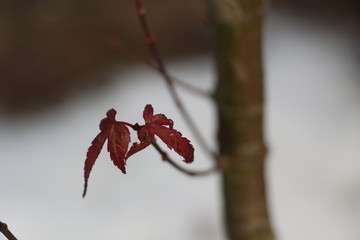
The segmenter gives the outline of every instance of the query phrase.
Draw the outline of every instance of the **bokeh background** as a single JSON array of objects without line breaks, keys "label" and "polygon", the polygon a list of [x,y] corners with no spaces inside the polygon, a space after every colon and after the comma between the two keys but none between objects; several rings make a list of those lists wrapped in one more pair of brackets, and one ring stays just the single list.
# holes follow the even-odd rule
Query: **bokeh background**
[{"label": "bokeh background", "polygon": [[[118,120],[141,123],[143,106],[151,102],[157,112],[164,113],[175,121],[175,127],[191,139],[193,138],[173,104],[162,80],[156,73],[127,59],[109,44],[115,39],[121,42],[128,52],[148,58],[132,1],[81,1],[12,1],[2,0],[0,10],[0,220],[6,222],[19,239],[123,239],[224,240],[221,206],[220,176],[190,178],[181,174],[162,161],[156,152],[149,148],[128,160],[128,173],[124,175],[114,167],[105,151],[100,156],[90,177],[88,196],[82,200],[83,174],[82,170],[86,151],[92,139],[98,132],[98,124],[110,107],[118,110]],[[272,5],[265,23],[264,45],[267,107],[266,136],[270,149],[267,170],[271,214],[276,232],[280,240],[333,239],[359,240],[360,236],[358,225],[360,221],[360,74],[359,65],[360,53],[359,2],[355,0],[338,1],[276,0]],[[198,87],[211,91],[214,84],[214,68],[208,45],[205,7],[202,1],[180,1],[151,0],[143,2],[148,6],[149,20],[156,34],[161,49],[173,74]],[[198,126],[210,144],[215,147],[216,122],[214,105],[207,100],[180,89],[182,96]],[[208,167],[210,162],[196,146],[196,162],[188,167],[198,169]]]}]

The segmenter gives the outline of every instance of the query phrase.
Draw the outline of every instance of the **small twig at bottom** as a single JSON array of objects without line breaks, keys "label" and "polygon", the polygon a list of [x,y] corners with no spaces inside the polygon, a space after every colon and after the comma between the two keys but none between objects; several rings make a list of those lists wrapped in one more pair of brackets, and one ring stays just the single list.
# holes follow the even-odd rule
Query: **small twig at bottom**
[{"label": "small twig at bottom", "polygon": [[210,168],[210,169],[194,171],[186,169],[179,165],[168,156],[166,152],[161,149],[159,145],[155,142],[152,144],[157,151],[161,154],[163,160],[169,163],[178,170],[183,173],[190,176],[202,176],[210,174],[218,170],[218,168],[216,167]]},{"label": "small twig at bottom", "polygon": [[17,238],[12,234],[8,228],[7,224],[4,223],[0,221],[0,232],[4,234],[5,237],[9,240],[17,240]]}]

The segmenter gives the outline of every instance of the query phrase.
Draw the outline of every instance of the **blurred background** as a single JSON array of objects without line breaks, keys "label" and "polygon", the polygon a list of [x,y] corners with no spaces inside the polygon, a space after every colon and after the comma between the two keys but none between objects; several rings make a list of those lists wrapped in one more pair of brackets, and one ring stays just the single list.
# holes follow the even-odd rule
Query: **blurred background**
[{"label": "blurred background", "polygon": [[[191,178],[182,175],[160,160],[159,156],[151,148],[131,158],[128,163],[128,172],[125,176],[113,166],[106,151],[101,154],[91,174],[87,199],[81,199],[83,183],[83,165],[87,148],[98,132],[98,124],[110,107],[118,110],[118,120],[141,123],[143,106],[151,102],[157,112],[164,113],[175,121],[175,127],[191,139],[193,138],[173,104],[160,77],[156,73],[130,61],[110,45],[117,39],[128,52],[147,58],[147,53],[132,1],[93,0],[51,1],[32,0],[27,2],[0,0],[0,220],[7,223],[19,239],[138,239],[207,240],[224,239],[221,215],[221,191],[219,177]],[[289,0],[275,0],[265,21],[264,44],[267,110],[266,133],[270,149],[268,165],[268,180],[271,216],[279,239],[290,240],[341,239],[358,240],[360,236],[358,225],[360,221],[360,69],[360,3],[356,0]],[[151,0],[144,1],[148,9],[148,17],[161,49],[173,74],[198,87],[211,91],[214,83],[214,69],[208,46],[206,12],[204,1],[179,1]],[[210,144],[215,146],[215,109],[210,101],[180,91],[194,119]],[[196,148],[196,162],[188,167],[199,169],[211,165],[199,148]]]}]

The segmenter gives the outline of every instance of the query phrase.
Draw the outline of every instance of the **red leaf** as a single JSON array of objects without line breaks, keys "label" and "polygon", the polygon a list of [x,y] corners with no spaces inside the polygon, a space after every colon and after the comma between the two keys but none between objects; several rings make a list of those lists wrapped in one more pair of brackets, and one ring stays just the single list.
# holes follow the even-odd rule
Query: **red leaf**
[{"label": "red leaf", "polygon": [[102,120],[99,127],[101,131],[94,139],[91,144],[88,150],[84,168],[84,177],[85,181],[84,186],[83,197],[85,197],[87,190],[89,176],[92,169],[97,159],[107,138],[108,140],[108,151],[110,152],[110,156],[115,165],[125,173],[125,157],[128,147],[130,140],[130,133],[128,129],[123,122],[116,122],[115,117],[117,112],[113,109],[110,109],[107,113],[107,117]]},{"label": "red leaf", "polygon": [[142,125],[138,131],[138,138],[140,141],[140,143],[133,143],[127,154],[126,159],[137,152],[140,151],[148,146],[155,141],[154,134],[149,131],[150,129]]},{"label": "red leaf", "polygon": [[153,122],[152,127],[154,130],[156,135],[166,144],[169,149],[175,149],[173,150],[185,159],[183,160],[187,163],[191,163],[194,159],[194,149],[189,140],[183,137],[181,133],[173,129],[167,128],[160,125],[154,126],[155,125]]},{"label": "red leaf", "polygon": [[102,131],[93,139],[92,144],[89,148],[87,153],[87,157],[85,161],[84,172],[84,177],[85,181],[84,186],[83,197],[85,197],[87,189],[88,181],[89,176],[93,166],[100,153],[103,146],[108,136],[108,131]]},{"label": "red leaf", "polygon": [[134,143],[127,154],[127,158],[137,152],[145,148],[156,141],[154,135],[157,135],[170,149],[174,149],[180,156],[184,157],[184,162],[188,163],[192,162],[194,158],[194,149],[189,140],[183,137],[181,133],[173,129],[173,121],[162,114],[153,115],[153,107],[150,105],[146,105],[143,113],[143,117],[145,121],[145,125],[141,126],[138,132],[138,138],[140,141],[140,143]]},{"label": "red leaf", "polygon": [[167,125],[171,128],[173,128],[173,122],[172,120],[167,118],[164,114],[159,114],[153,115],[153,109],[152,105],[148,104],[149,105],[146,105],[143,113],[143,117],[145,121],[146,124],[155,123],[162,125]]},{"label": "red leaf", "polygon": [[151,122],[153,117],[153,113],[154,111],[152,105],[148,104],[147,104],[144,109],[143,113],[143,117],[146,123]]},{"label": "red leaf", "polygon": [[118,123],[111,128],[111,129],[109,133],[108,142],[108,152],[110,152],[110,157],[112,160],[115,166],[117,166],[124,174],[126,173],[125,164],[125,156],[128,149],[128,146],[130,142],[130,133],[128,129],[124,124]]}]

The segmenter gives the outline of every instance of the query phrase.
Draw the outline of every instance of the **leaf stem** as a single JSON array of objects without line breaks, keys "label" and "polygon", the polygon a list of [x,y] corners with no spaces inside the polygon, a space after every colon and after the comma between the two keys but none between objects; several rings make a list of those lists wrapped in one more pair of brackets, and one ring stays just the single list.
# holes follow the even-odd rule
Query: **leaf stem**
[{"label": "leaf stem", "polygon": [[161,154],[163,160],[169,163],[178,170],[183,173],[190,176],[201,176],[208,175],[218,170],[218,167],[213,167],[209,169],[195,171],[184,168],[183,167],[179,165],[168,156],[166,152],[162,150],[160,146],[155,142],[152,144],[157,151]]},{"label": "leaf stem", "polygon": [[157,68],[159,72],[163,77],[163,78],[167,84],[168,89],[172,98],[190,129],[193,133],[195,137],[200,145],[204,150],[214,161],[218,161],[218,154],[211,150],[197,128],[189,114],[182,103],[179,96],[174,87],[174,82],[171,76],[168,72],[161,56],[159,53],[156,43],[156,39],[151,31],[146,18],[146,10],[141,0],[134,0],[136,5],[137,9],[138,16],[142,27],[143,32],[145,36],[145,41],[151,54],[154,59],[155,63],[157,64]]},{"label": "leaf stem", "polygon": [[127,122],[119,121],[117,121],[115,122],[123,124],[131,128],[136,131],[139,129],[139,124],[135,123],[137,124],[134,124],[134,125]]},{"label": "leaf stem", "polygon": [[17,239],[11,232],[8,228],[7,224],[0,221],[0,232],[3,233],[4,236],[9,240],[17,240]]}]

